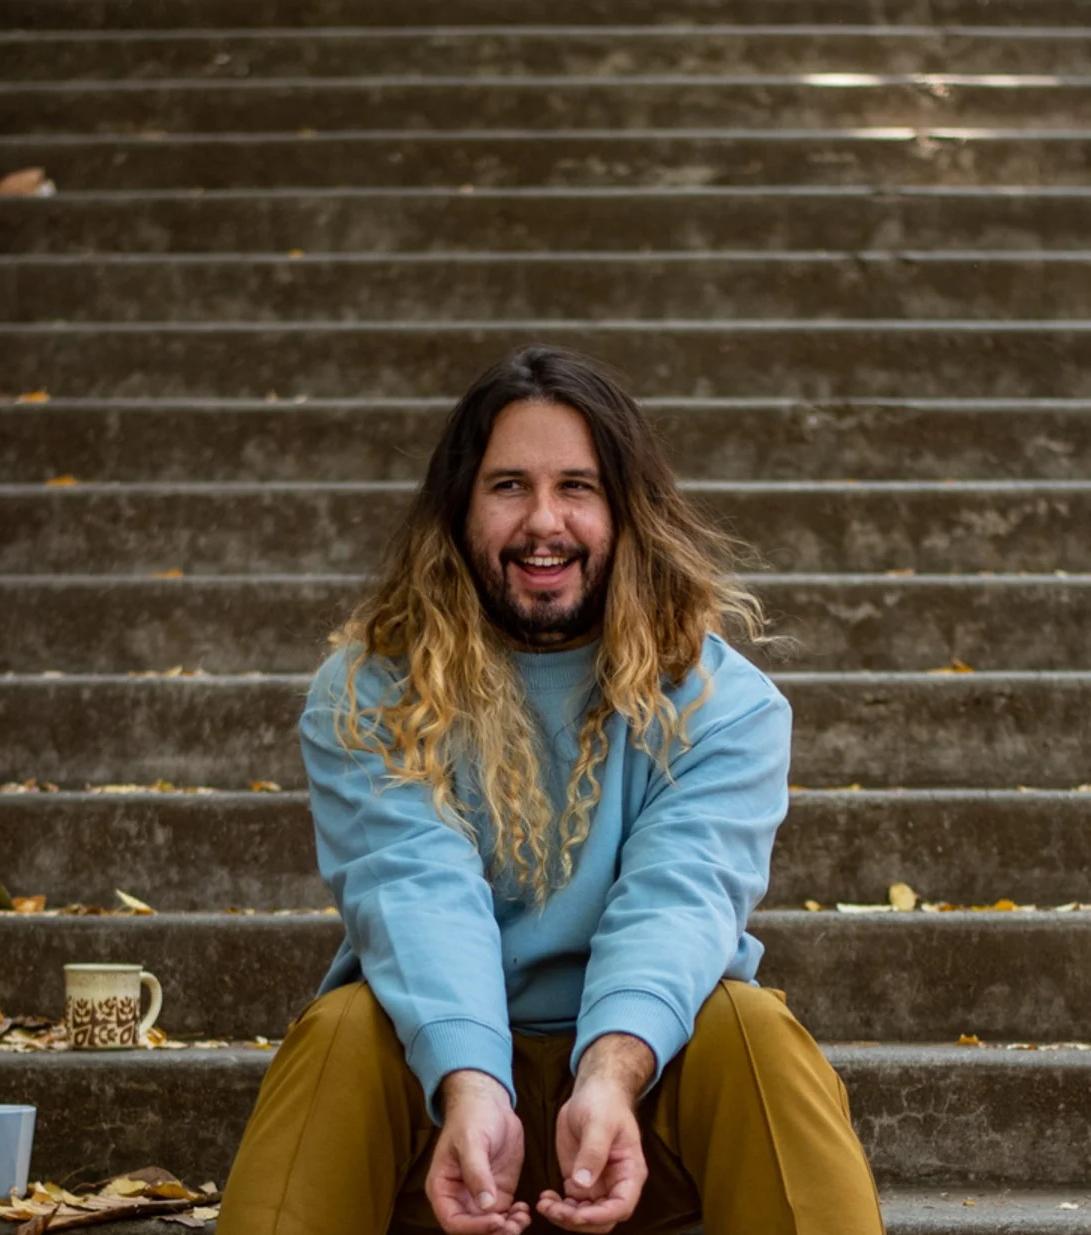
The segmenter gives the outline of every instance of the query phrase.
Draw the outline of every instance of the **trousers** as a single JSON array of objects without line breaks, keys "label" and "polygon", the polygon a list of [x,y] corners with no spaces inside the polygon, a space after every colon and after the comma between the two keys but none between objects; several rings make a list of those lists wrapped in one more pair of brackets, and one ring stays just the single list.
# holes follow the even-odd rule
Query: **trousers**
[{"label": "trousers", "polygon": [[[698,1012],[692,1037],[637,1108],[649,1176],[633,1217],[614,1228],[617,1235],[684,1233],[702,1222],[705,1235],[881,1235],[885,1231],[871,1168],[853,1128],[845,1086],[808,1032],[793,1015],[782,992],[724,978]],[[423,1189],[437,1132],[426,1113],[422,1088],[408,1068],[392,1023],[366,984],[356,981],[313,1000],[294,1023],[268,1068],[225,1188],[217,1235],[418,1235],[440,1230]],[[516,1198],[530,1203],[535,1235],[559,1230],[534,1211],[542,1188],[563,1189],[554,1143],[555,1117],[574,1086],[568,1063],[575,1035],[513,1032],[513,1062],[518,1114],[524,1124],[525,1158]]]}]

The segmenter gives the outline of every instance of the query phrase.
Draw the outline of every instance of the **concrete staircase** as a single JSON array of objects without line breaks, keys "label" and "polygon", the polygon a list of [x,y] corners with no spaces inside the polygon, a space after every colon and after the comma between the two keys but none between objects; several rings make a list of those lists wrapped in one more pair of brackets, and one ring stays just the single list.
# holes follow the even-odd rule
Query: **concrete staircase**
[{"label": "concrete staircase", "polygon": [[[0,793],[0,881],[51,903],[111,904],[119,886],[156,906],[156,917],[0,916],[0,1009],[61,1015],[64,961],[138,959],[162,978],[171,1036],[234,1041],[223,1049],[0,1056],[0,1099],[40,1106],[34,1176],[91,1178],[149,1162],[222,1183],[270,1053],[243,1043],[281,1034],[324,970],[341,932],[316,875],[294,723],[327,631],[344,612],[405,505],[446,409],[476,371],[519,340],[571,343],[623,366],[662,430],[686,487],[765,554],[758,590],[804,647],[791,663],[762,661],[792,700],[797,718],[793,801],[756,931],[769,947],[761,979],[780,986],[849,1083],[856,1122],[879,1177],[891,1235],[1091,1232],[1091,1051],[1061,1045],[1091,1038],[1091,914],[1055,907],[1091,899],[1091,645],[1091,5],[1084,0],[519,0],[404,0],[398,7],[338,0],[8,0],[0,14],[0,172],[41,165],[59,188],[54,198],[0,199],[2,604],[0,781],[55,781],[60,793]],[[901,879],[929,901],[988,906],[1004,896],[1036,910],[839,914],[836,902],[875,904]],[[215,793],[85,791],[162,780]]]}]

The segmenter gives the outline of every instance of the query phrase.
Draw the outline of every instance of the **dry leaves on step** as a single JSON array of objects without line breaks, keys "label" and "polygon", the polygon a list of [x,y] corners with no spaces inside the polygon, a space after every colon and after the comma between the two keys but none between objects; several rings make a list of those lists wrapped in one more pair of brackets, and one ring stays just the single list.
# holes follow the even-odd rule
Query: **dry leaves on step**
[{"label": "dry leaves on step", "polygon": [[48,403],[50,397],[47,390],[43,388],[21,393],[15,400],[16,404],[21,405],[40,405]]},{"label": "dry leaves on step", "polygon": [[0,793],[37,793],[41,792],[54,793],[61,792],[56,784],[46,781],[40,782],[33,777],[19,782],[7,782],[0,784]]},{"label": "dry leaves on step", "polygon": [[148,1166],[98,1183],[80,1185],[69,1191],[50,1181],[32,1183],[25,1198],[12,1198],[9,1204],[0,1205],[0,1218],[22,1223],[15,1235],[96,1225],[108,1220],[170,1215],[192,1217],[187,1226],[203,1226],[204,1222],[218,1216],[219,1190],[211,1182],[194,1191],[161,1167]]},{"label": "dry leaves on step", "polygon": [[47,177],[44,169],[39,167],[31,167],[16,170],[5,175],[0,179],[0,196],[45,197],[56,195],[55,183]]},{"label": "dry leaves on step", "polygon": [[125,907],[138,915],[154,915],[156,911],[144,902],[133,896],[119,889],[115,889],[115,893]]}]

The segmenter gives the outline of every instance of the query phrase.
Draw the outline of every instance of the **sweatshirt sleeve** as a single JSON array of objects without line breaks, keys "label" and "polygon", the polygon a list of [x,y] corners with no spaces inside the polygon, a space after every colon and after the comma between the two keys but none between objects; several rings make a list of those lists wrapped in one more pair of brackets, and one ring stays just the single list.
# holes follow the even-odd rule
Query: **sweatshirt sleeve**
[{"label": "sweatshirt sleeve", "polygon": [[[350,945],[377,1000],[390,1017],[405,1051],[408,1065],[421,1082],[431,1119],[440,1124],[436,1092],[444,1074],[469,1067],[488,1073],[507,1088],[514,1106],[510,1032],[499,930],[481,859],[473,843],[444,822],[434,810],[430,785],[383,783],[387,773],[380,755],[341,747],[334,730],[334,716],[345,685],[345,651],[330,656],[314,678],[298,728],[309,783],[319,868],[337,903]],[[374,706],[390,683],[390,676],[370,662],[356,676],[359,706]]]},{"label": "sweatshirt sleeve", "polygon": [[696,1014],[734,957],[751,912],[767,890],[773,839],[788,807],[787,776],[790,756],[791,708],[768,678],[754,671],[730,715],[693,725],[704,709],[690,718],[693,746],[671,759],[672,785],[657,766],[641,809],[622,848],[619,871],[592,941],[571,1063],[574,1073],[584,1050],[599,1036],[616,1031],[641,1037],[655,1054],[656,1071],[641,1097],[657,1083],[665,1066],[691,1037]]}]

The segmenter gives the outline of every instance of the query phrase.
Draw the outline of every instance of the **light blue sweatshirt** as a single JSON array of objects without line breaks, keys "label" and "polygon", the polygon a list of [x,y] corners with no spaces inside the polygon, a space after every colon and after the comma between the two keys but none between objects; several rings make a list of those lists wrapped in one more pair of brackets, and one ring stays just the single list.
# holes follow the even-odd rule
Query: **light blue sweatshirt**
[{"label": "light blue sweatshirt", "polygon": [[[749,915],[766,891],[774,835],[787,810],[791,715],[788,703],[767,677],[717,635],[707,635],[701,661],[712,676],[712,695],[686,722],[692,748],[671,745],[672,785],[651,758],[628,743],[628,724],[616,714],[606,724],[610,752],[597,772],[603,791],[569,885],[551,895],[544,911],[493,891],[476,844],[440,820],[432,804],[430,786],[383,783],[382,757],[340,747],[332,727],[353,649],[340,649],[325,661],[314,678],[299,728],[310,785],[319,868],[339,907],[347,934],[320,988],[320,994],[363,977],[393,1022],[410,1067],[421,1083],[432,1119],[438,1123],[437,1088],[444,1075],[462,1067],[485,1071],[505,1086],[514,1102],[511,1031],[576,1033],[571,1070],[593,1039],[617,1031],[641,1037],[655,1054],[656,1068],[645,1094],[691,1035],[697,1011],[722,975],[753,983],[764,946],[745,931]],[[544,769],[548,791],[559,813],[578,748],[579,723],[592,699],[597,644],[544,654],[512,652],[553,761]],[[398,697],[391,685],[401,667],[375,657],[356,674],[360,707]],[[699,676],[692,671],[680,686],[666,691],[679,711],[700,694]],[[483,813],[472,818],[487,858],[492,830]],[[659,729],[649,733],[652,750],[660,749]],[[456,772],[456,787],[465,802],[466,786]]]}]

